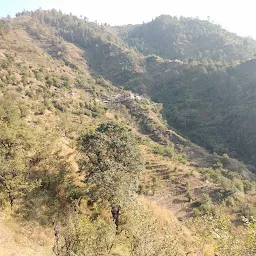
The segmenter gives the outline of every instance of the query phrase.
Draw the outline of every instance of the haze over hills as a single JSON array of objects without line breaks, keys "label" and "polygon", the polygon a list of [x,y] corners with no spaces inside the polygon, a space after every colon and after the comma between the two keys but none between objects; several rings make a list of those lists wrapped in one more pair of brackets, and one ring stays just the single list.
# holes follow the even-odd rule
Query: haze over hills
[{"label": "haze over hills", "polygon": [[[0,101],[0,200],[1,206],[0,225],[3,232],[0,252],[6,255],[51,255],[52,251],[57,255],[117,255],[121,256],[190,255],[252,255],[255,251],[255,183],[256,123],[255,62],[256,41],[242,38],[206,21],[195,19],[161,16],[149,23],[135,26],[112,27],[101,25],[53,10],[49,11],[20,12],[15,19],[0,19],[0,88],[1,92]],[[13,232],[13,226],[23,233]],[[29,240],[31,250],[25,248]],[[41,233],[40,240],[35,232]],[[33,231],[34,222],[37,229]]]}]

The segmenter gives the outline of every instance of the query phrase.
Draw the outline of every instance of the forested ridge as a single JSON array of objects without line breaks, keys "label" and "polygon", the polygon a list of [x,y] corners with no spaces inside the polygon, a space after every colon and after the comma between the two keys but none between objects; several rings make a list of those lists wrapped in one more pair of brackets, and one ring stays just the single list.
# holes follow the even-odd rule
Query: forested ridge
[{"label": "forested ridge", "polygon": [[238,60],[246,60],[255,54],[256,46],[255,41],[251,38],[243,38],[238,36],[234,33],[229,32],[221,27],[220,25],[211,23],[209,20],[201,20],[197,18],[175,17],[167,15],[162,15],[149,22],[141,25],[129,26],[123,26],[116,29],[125,42],[134,47],[144,54],[155,54],[166,59],[171,59],[190,60],[188,59],[199,60],[210,59],[214,61],[226,62],[230,62]]},{"label": "forested ridge", "polygon": [[248,38],[241,38],[208,21],[163,15],[146,24],[117,27],[91,22],[85,17],[78,17],[55,10],[37,10],[33,12],[22,11],[13,18],[0,19],[0,226],[2,233],[0,240],[0,255],[90,255],[143,256],[188,255],[255,255],[255,190],[255,109],[255,41]]}]

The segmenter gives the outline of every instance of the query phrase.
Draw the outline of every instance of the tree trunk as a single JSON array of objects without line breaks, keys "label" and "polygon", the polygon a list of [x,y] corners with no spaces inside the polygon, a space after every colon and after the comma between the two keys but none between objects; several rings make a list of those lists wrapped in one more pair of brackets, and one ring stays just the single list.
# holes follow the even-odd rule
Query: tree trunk
[{"label": "tree trunk", "polygon": [[12,192],[10,191],[8,191],[8,194],[11,207],[11,211],[13,208],[14,200],[15,198]]},{"label": "tree trunk", "polygon": [[119,224],[119,223],[120,208],[122,208],[118,205],[113,205],[111,208],[112,217],[114,221],[116,228],[116,233],[118,232]]}]

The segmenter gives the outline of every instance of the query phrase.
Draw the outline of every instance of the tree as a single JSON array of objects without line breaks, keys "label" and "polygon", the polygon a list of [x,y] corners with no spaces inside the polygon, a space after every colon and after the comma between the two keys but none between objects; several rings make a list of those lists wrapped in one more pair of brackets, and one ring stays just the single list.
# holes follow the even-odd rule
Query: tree
[{"label": "tree", "polygon": [[34,147],[35,143],[32,130],[21,119],[18,107],[7,100],[1,100],[0,103],[0,192],[6,194],[12,208],[15,200],[23,195],[28,191],[39,185],[38,181],[31,181],[29,175],[30,177],[29,167],[32,163],[33,156],[33,152],[32,148]]},{"label": "tree", "polygon": [[138,188],[138,180],[140,173],[143,169],[143,165],[142,160],[135,137],[132,134],[128,129],[111,122],[111,123],[102,123],[95,131],[81,136],[79,140],[79,146],[80,150],[83,154],[83,158],[80,162],[80,170],[85,173],[85,182],[90,186],[90,197],[94,200],[100,202],[108,202],[111,208],[111,213],[117,229],[118,231],[119,222],[119,218],[121,207],[125,206],[133,201],[135,195]]},{"label": "tree", "polygon": [[[15,203],[23,200],[23,204],[18,205],[22,207],[27,203],[31,203],[30,193],[35,192],[40,186],[40,191],[43,191],[44,187],[49,183],[48,180],[51,176],[51,181],[55,190],[60,186],[60,180],[54,183],[53,177],[57,176],[57,173],[67,168],[67,164],[65,160],[60,159],[60,152],[56,140],[59,137],[49,131],[42,129],[44,127],[37,128],[29,126],[23,118],[20,109],[22,107],[22,103],[20,103],[20,108],[7,98],[11,96],[5,96],[5,99],[0,99],[0,197],[3,205],[7,201],[9,202],[12,210]],[[34,198],[38,201],[39,195],[34,194]],[[47,190],[48,193],[52,192],[50,187],[48,185]]]},{"label": "tree", "polygon": [[90,217],[85,214],[72,214],[66,219],[67,223],[63,226],[64,225],[55,224],[54,230],[55,234],[55,243],[53,249],[54,254],[58,256],[84,255],[89,256],[112,255],[111,252],[117,241],[115,226],[113,221],[109,220],[99,217],[93,221]]}]

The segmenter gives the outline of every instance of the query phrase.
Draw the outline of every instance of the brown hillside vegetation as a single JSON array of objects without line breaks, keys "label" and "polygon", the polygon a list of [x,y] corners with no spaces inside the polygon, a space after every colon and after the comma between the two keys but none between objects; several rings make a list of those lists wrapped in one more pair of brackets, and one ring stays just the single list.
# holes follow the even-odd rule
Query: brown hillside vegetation
[{"label": "brown hillside vegetation", "polygon": [[[256,199],[255,174],[248,170],[248,166],[226,154],[213,154],[170,129],[161,114],[162,104],[153,102],[147,95],[137,94],[111,84],[129,85],[143,82],[145,91],[149,92],[153,82],[161,72],[163,66],[170,68],[184,65],[153,57],[151,61],[126,44],[111,29],[54,11],[38,11],[31,13],[25,13],[14,19],[2,20],[8,29],[2,31],[0,39],[0,129],[0,255],[87,255],[151,256],[180,255],[255,255],[255,211]],[[79,27],[84,34],[83,41],[78,37]],[[155,79],[148,75],[149,68],[153,70]]]}]

